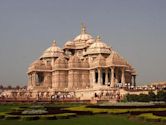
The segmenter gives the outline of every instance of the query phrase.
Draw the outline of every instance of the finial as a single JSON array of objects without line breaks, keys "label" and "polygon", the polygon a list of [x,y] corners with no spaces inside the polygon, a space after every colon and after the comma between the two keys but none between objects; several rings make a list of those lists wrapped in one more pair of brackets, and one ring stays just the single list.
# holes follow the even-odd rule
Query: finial
[{"label": "finial", "polygon": [[56,41],[54,40],[53,39],[52,46],[56,46]]},{"label": "finial", "polygon": [[101,41],[101,37],[99,35],[96,37],[96,41],[99,42]]},{"label": "finial", "polygon": [[85,34],[86,32],[86,28],[84,24],[82,22],[81,25],[81,34]]}]

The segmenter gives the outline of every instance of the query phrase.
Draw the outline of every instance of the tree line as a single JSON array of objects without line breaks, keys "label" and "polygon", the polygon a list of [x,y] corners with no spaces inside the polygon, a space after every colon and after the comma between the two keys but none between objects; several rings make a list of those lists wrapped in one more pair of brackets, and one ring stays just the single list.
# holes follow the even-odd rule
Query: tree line
[{"label": "tree line", "polygon": [[161,90],[157,92],[157,93],[156,95],[153,91],[149,91],[148,94],[138,94],[140,95],[134,94],[127,94],[125,100],[125,101],[132,102],[145,102],[158,101],[162,101],[166,102],[166,90]]}]

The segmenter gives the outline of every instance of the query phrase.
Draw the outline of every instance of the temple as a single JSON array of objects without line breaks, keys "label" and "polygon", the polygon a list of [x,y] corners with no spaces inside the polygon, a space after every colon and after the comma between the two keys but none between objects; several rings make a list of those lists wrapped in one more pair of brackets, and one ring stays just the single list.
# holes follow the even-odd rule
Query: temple
[{"label": "temple", "polygon": [[67,92],[74,92],[76,97],[84,99],[91,99],[97,93],[106,92],[111,91],[117,88],[121,88],[129,86],[136,86],[136,70],[129,64],[127,60],[122,57],[119,53],[112,49],[112,47],[103,42],[99,35],[95,38],[90,35],[86,30],[86,28],[83,24],[81,28],[81,33],[72,40],[66,42],[63,48],[58,47],[56,41],[54,40],[49,48],[44,51],[42,55],[29,66],[28,71],[28,90],[34,92],[41,93],[48,92],[46,93]]}]

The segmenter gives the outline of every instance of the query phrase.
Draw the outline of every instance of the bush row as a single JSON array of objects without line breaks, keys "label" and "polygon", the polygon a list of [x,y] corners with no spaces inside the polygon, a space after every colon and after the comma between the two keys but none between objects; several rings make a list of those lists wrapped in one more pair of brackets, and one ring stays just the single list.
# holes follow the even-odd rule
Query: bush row
[{"label": "bush row", "polygon": [[21,120],[19,119],[28,121],[33,120],[50,120],[63,119],[67,119],[72,117],[76,117],[76,114],[74,113],[63,113],[65,114],[61,114],[47,115],[6,115],[8,114],[4,115],[0,114],[0,119],[7,120]]},{"label": "bush row", "polygon": [[123,101],[132,102],[136,102],[134,101],[141,102],[146,102],[157,101],[161,101],[166,102],[166,90],[160,90],[162,91],[158,91],[156,95],[153,91],[149,91],[149,93],[147,94],[138,94],[140,95],[134,94],[127,94],[125,100]]}]

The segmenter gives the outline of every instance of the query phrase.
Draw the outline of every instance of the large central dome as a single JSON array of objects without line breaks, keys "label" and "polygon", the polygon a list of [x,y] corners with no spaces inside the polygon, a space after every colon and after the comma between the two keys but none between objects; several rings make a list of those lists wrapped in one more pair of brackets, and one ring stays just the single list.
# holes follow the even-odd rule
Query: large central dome
[{"label": "large central dome", "polygon": [[86,28],[83,24],[81,28],[81,33],[73,39],[75,40],[73,41],[86,41],[93,38],[91,35],[86,32]]},{"label": "large central dome", "polygon": [[64,48],[69,49],[77,49],[77,50],[86,48],[90,46],[90,45],[94,43],[95,40],[94,39],[88,32],[87,34],[86,28],[82,23],[81,28],[81,33],[72,40],[70,42],[70,40],[65,43]]}]

